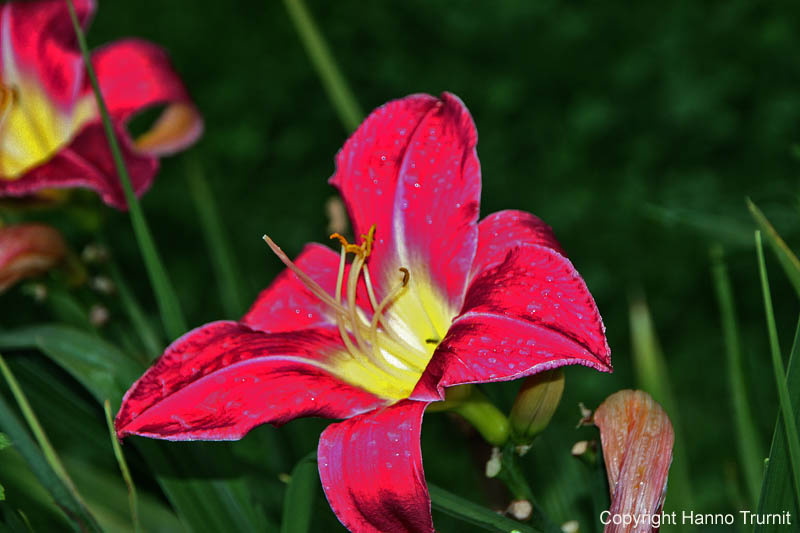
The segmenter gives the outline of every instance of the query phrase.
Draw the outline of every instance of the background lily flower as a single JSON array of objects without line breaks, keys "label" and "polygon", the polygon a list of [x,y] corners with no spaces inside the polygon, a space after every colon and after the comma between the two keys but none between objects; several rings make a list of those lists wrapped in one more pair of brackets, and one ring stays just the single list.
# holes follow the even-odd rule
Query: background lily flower
[{"label": "background lily flower", "polygon": [[149,371],[128,390],[116,419],[118,436],[136,435],[173,440],[236,440],[260,423],[282,424],[301,415],[346,419],[325,429],[318,446],[319,473],[328,501],[341,522],[352,531],[433,531],[430,502],[422,468],[420,434],[423,412],[429,403],[443,400],[445,388],[461,384],[511,380],[572,363],[610,372],[610,357],[602,322],[588,289],[559,246],[549,227],[533,215],[518,211],[496,212],[478,223],[481,177],[475,146],[478,138],[469,112],[457,97],[446,93],[440,99],[418,94],[383,105],[369,116],[340,151],[331,183],[341,191],[360,245],[341,239],[341,253],[310,243],[293,263],[268,236],[267,243],[289,268],[264,291],[240,322],[220,321],[195,329],[173,343]]},{"label": "background lily flower", "polygon": [[[45,0],[32,2],[10,2],[0,7],[0,196],[24,196],[47,188],[86,187],[94,190],[110,205],[123,209],[126,204],[103,130],[92,90],[77,46],[66,3],[60,0]],[[158,168],[158,157],[182,149],[196,140],[203,130],[202,120],[163,50],[150,43],[128,38],[100,48],[91,55],[102,93],[108,107],[136,193],[141,194],[149,187]],[[135,140],[127,133],[126,123],[136,113],[156,104],[167,106],[150,130]],[[96,7],[92,0],[79,0],[73,3],[85,29]]]},{"label": "background lily flower", "polygon": [[4,291],[21,279],[39,275],[47,271],[59,263],[65,256],[67,252],[67,246],[62,236],[55,228],[42,224],[20,224],[0,228],[0,292]]},{"label": "background lily flower", "polygon": [[593,420],[600,430],[604,460],[606,465],[611,500],[610,515],[624,517],[640,517],[640,523],[607,523],[605,532],[619,532],[644,533],[658,530],[647,517],[661,513],[666,492],[668,472],[672,461],[674,434],[669,418],[660,405],[655,402],[650,395],[642,391],[624,390],[611,395],[598,407],[593,416]]}]

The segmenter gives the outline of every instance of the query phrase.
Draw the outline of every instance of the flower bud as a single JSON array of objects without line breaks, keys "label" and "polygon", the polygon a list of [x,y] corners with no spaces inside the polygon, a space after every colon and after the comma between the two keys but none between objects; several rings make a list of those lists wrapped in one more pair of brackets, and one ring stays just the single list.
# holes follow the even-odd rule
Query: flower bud
[{"label": "flower bud", "polygon": [[0,228],[0,292],[4,291],[21,279],[36,276],[49,270],[63,259],[67,252],[67,247],[60,233],[54,228],[41,224],[19,224]]},{"label": "flower bud", "polygon": [[[594,422],[600,430],[603,453],[611,496],[610,516],[651,516],[660,512],[663,506],[674,440],[673,428],[666,413],[647,393],[641,391],[623,390],[608,397],[594,413]],[[613,522],[606,526],[605,533],[627,532],[636,533],[651,533],[654,529],[648,520],[636,525],[614,525]]]},{"label": "flower bud", "polygon": [[522,443],[529,443],[547,427],[560,401],[564,387],[564,375],[562,370],[558,368],[533,375],[525,380],[517,396],[510,415],[510,420],[515,442]]}]

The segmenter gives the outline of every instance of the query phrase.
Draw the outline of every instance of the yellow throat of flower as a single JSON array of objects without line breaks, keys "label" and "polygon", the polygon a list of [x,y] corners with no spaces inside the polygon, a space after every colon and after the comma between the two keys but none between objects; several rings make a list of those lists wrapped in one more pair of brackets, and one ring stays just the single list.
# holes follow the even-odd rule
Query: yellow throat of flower
[{"label": "yellow throat of flower", "polygon": [[[395,327],[385,314],[388,308],[406,296],[409,291],[410,274],[408,268],[399,267],[397,284],[388,291],[381,301],[377,300],[366,261],[372,252],[375,229],[373,224],[368,234],[362,236],[362,243],[358,245],[350,243],[342,236],[336,233],[330,236],[341,243],[340,261],[335,293],[333,297],[295,265],[277,245],[265,234],[264,239],[273,251],[282,261],[318,299],[326,305],[337,325],[345,350],[331,359],[330,363],[318,365],[346,382],[384,398],[394,401],[406,398],[410,395],[426,367],[439,340],[439,335],[425,335],[422,342]],[[357,305],[357,289],[362,274],[372,310],[371,316]],[[346,262],[348,253],[354,256],[348,275],[345,280]],[[425,331],[438,331],[432,324]]]}]

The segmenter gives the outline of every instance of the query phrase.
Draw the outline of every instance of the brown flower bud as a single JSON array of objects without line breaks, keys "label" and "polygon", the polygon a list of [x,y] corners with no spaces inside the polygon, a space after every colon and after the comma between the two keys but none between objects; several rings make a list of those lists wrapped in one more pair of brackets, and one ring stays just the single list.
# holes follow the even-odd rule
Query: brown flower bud
[{"label": "brown flower bud", "polygon": [[510,415],[510,420],[515,442],[520,443],[529,443],[547,427],[560,401],[564,387],[564,375],[562,369],[558,368],[536,374],[527,378],[523,384],[517,396]]},{"label": "brown flower bud", "polygon": [[20,224],[0,228],[0,292],[4,291],[21,279],[35,276],[46,272],[62,260],[67,252],[67,247],[60,233],[55,229],[49,226],[41,224]]},{"label": "brown flower bud", "polygon": [[[641,391],[623,390],[608,397],[594,413],[594,422],[600,430],[603,453],[611,496],[609,521],[604,532],[648,533],[657,529],[649,518],[661,512],[666,490],[668,471],[671,463],[674,438],[673,428],[666,413],[647,393]],[[614,524],[614,516],[640,518],[635,522],[619,520]]]}]

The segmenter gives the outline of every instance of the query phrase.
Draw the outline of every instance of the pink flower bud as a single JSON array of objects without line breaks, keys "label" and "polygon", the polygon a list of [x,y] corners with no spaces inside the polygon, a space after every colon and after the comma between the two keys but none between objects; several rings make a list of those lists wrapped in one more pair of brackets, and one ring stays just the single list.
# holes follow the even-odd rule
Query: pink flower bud
[{"label": "pink flower bud", "polygon": [[594,413],[594,422],[600,430],[603,454],[606,467],[611,497],[611,506],[604,532],[647,533],[657,530],[651,517],[660,513],[663,506],[667,483],[668,472],[672,459],[674,436],[672,425],[665,411],[644,391],[622,390],[608,397]]},{"label": "pink flower bud", "polygon": [[60,233],[55,229],[49,226],[41,224],[19,224],[0,228],[0,292],[4,291],[21,279],[36,276],[49,270],[63,259],[67,251],[66,245]]}]

